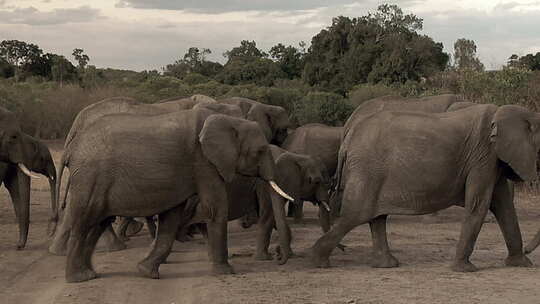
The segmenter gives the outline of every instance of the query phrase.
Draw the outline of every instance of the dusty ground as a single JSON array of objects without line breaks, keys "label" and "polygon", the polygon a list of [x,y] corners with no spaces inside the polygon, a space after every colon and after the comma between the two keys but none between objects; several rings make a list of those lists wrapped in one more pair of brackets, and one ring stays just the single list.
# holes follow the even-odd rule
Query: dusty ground
[{"label": "dusty ground", "polygon": [[[249,255],[254,249],[255,229],[243,230],[231,222],[229,245],[232,263],[238,274],[227,276],[210,276],[205,245],[200,237],[189,243],[176,243],[168,263],[161,266],[161,280],[153,280],[140,277],[136,270],[136,264],[146,252],[151,239],[143,232],[129,241],[127,250],[112,253],[98,252],[94,255],[94,264],[101,278],[88,282],[68,285],[64,280],[65,258],[48,254],[46,231],[49,208],[49,195],[45,179],[34,182],[32,189],[31,226],[27,249],[16,252],[17,228],[12,208],[5,189],[0,190],[0,302],[5,303],[191,303],[540,303],[540,268],[508,268],[503,266],[506,249],[497,225],[493,223],[486,223],[481,232],[472,260],[481,270],[475,273],[465,274],[451,272],[448,266],[452,258],[459,233],[461,209],[453,208],[442,212],[437,219],[421,217],[392,217],[388,224],[389,238],[394,254],[402,264],[398,269],[372,269],[369,265],[371,239],[367,225],[359,227],[348,234],[343,243],[348,246],[345,253],[335,252],[331,259],[332,267],[328,269],[313,269],[304,258],[293,258],[285,266],[278,266],[272,261],[254,261]],[[540,225],[540,197],[520,194],[516,202],[525,240],[530,240]],[[321,233],[315,219],[315,209],[307,208],[305,224],[292,225],[294,239],[293,250],[300,252],[311,246]],[[535,263],[540,265],[540,249],[529,256]],[[59,152],[57,143],[53,147],[56,157]]]}]

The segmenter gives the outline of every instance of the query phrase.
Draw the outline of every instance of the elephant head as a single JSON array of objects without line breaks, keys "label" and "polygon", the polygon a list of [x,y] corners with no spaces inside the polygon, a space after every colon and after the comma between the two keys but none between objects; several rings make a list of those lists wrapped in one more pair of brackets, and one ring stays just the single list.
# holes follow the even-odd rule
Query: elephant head
[{"label": "elephant head", "polygon": [[320,203],[328,203],[330,186],[330,179],[323,163],[314,159],[310,156],[297,154],[289,152],[285,152],[275,159],[278,174],[277,181],[282,188],[296,200],[309,201]]},{"label": "elephant head", "polygon": [[206,119],[199,135],[199,139],[203,152],[206,157],[216,168],[223,180],[227,182],[231,182],[236,174],[259,177],[266,181],[273,181],[275,178],[275,165],[265,137],[257,123],[243,119],[220,114],[215,114],[210,116]]},{"label": "elephant head", "polygon": [[494,115],[491,125],[491,132],[490,139],[494,144],[495,151],[499,159],[503,164],[503,173],[510,179],[517,181],[526,181],[534,179],[537,175],[537,162],[538,152],[540,148],[540,114],[532,112],[520,106],[514,105],[506,105],[500,107]]},{"label": "elephant head", "polygon": [[221,103],[233,104],[238,106],[241,108],[245,118],[257,122],[261,128],[267,140],[272,144],[281,145],[287,136],[287,131],[291,126],[291,124],[287,113],[283,107],[264,104],[250,99],[238,97],[234,97],[218,101]]}]

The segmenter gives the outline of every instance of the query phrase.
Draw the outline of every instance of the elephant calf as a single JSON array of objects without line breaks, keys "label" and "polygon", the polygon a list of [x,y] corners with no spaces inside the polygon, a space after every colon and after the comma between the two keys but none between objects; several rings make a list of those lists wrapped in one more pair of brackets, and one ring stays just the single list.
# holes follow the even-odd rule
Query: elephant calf
[{"label": "elephant calf", "polygon": [[507,178],[514,180],[532,180],[536,175],[537,154],[540,148],[540,115],[519,106],[509,105],[498,107],[491,105],[476,105],[455,112],[436,114],[405,112],[382,112],[365,116],[358,116],[347,122],[339,155],[338,168],[338,190],[343,196],[341,216],[335,225],[313,245],[312,260],[316,266],[325,267],[329,265],[329,255],[346,233],[358,225],[369,223],[372,233],[375,257],[373,267],[396,267],[399,261],[390,253],[386,233],[386,219],[389,214],[413,215],[430,213],[455,205],[464,206],[466,211],[452,269],[456,271],[469,272],[477,269],[469,260],[488,208],[493,212],[502,231],[508,249],[507,266],[531,266],[532,262],[523,254],[521,234]]}]

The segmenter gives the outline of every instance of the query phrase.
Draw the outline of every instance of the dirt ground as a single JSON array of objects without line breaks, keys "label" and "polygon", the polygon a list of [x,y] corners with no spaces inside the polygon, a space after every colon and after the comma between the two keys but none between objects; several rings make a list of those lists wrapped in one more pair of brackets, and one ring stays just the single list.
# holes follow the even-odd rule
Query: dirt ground
[{"label": "dirt ground", "polygon": [[[45,179],[33,181],[30,234],[27,246],[23,251],[15,251],[18,232],[12,207],[4,187],[0,192],[0,303],[131,303],[317,303],[540,303],[540,268],[509,268],[502,265],[507,251],[496,223],[484,224],[471,260],[481,269],[475,273],[454,273],[449,268],[459,234],[462,209],[454,208],[443,211],[437,218],[416,216],[390,217],[388,228],[390,245],[401,266],[393,269],[376,269],[369,267],[371,241],[368,225],[357,228],[347,235],[343,243],[348,246],[345,252],[335,251],[331,258],[332,267],[327,269],[312,269],[305,258],[293,258],[285,265],[279,266],[273,261],[254,261],[250,255],[255,249],[255,227],[245,230],[234,223],[230,223],[229,244],[230,261],[238,274],[226,276],[210,276],[205,243],[199,236],[192,242],[176,243],[167,263],[160,267],[161,280],[153,280],[141,277],[136,270],[136,263],[144,257],[151,241],[145,231],[128,241],[128,250],[110,253],[99,250],[94,255],[94,264],[100,278],[88,282],[73,284],[64,283],[65,258],[48,254],[46,230],[50,207],[48,187]],[[524,239],[528,242],[540,226],[540,197],[519,193],[516,203]],[[307,207],[305,223],[292,225],[293,250],[300,253],[311,246],[321,234],[316,218],[316,209]],[[529,256],[534,262],[540,266],[540,249]],[[51,145],[57,160],[60,154],[60,144]]]}]

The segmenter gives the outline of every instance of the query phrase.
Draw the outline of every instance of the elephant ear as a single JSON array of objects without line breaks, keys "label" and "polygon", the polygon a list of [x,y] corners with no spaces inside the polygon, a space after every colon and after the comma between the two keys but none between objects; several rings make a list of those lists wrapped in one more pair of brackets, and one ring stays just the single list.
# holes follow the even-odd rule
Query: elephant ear
[{"label": "elephant ear", "polygon": [[258,104],[254,104],[249,111],[246,116],[247,119],[253,121],[257,122],[257,123],[263,132],[268,142],[271,142],[273,135],[272,122],[267,114],[264,109],[264,105]]},{"label": "elephant ear", "polygon": [[507,165],[516,174],[509,174],[506,172],[507,177],[516,180],[521,180],[526,181],[534,179],[537,174],[537,155],[538,149],[534,139],[538,137],[540,129],[540,120],[537,114],[531,112],[520,106],[508,105],[499,108],[495,114],[491,126],[491,132],[490,139],[494,144],[497,157]]},{"label": "elephant ear", "polygon": [[206,157],[217,169],[222,178],[227,182],[231,182],[233,179],[236,172],[236,165],[239,157],[238,136],[236,129],[233,126],[231,121],[224,115],[211,115],[206,119],[202,128],[199,134],[199,139],[203,153]]}]

